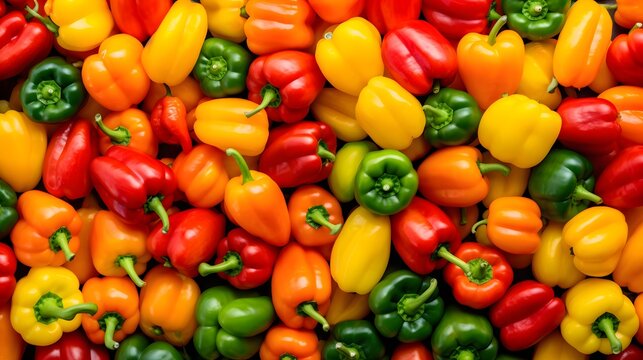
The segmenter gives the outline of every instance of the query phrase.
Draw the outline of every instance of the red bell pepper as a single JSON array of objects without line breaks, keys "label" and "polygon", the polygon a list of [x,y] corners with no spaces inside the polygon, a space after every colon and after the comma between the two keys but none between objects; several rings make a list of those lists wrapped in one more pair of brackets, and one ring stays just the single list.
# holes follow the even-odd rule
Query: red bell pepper
[{"label": "red bell pepper", "polygon": [[4,1],[5,0],[0,0],[0,16],[3,16],[7,11],[7,7]]},{"label": "red bell pepper", "polygon": [[457,251],[461,244],[461,237],[455,225],[446,213],[433,203],[416,196],[405,209],[391,217],[391,236],[394,247],[406,265],[413,271],[421,275],[428,274],[447,265],[447,261],[441,258],[440,254],[446,250]]},{"label": "red bell pepper", "polygon": [[391,360],[433,360],[431,352],[420,342],[414,342],[412,343],[402,343],[397,346],[394,351],[391,357]]},{"label": "red bell pepper", "polygon": [[192,148],[192,143],[187,124],[187,113],[186,108],[182,100],[178,97],[172,96],[171,90],[169,86],[165,85],[167,95],[158,100],[151,113],[150,120],[151,127],[159,142],[169,144],[180,144],[182,148],[183,152],[189,152]]},{"label": "red bell pepper", "polygon": [[255,288],[264,284],[270,279],[279,250],[280,249],[269,244],[240,228],[235,228],[229,232],[227,236],[219,243],[217,251],[217,258],[214,265],[209,265],[203,262],[199,267],[199,272],[201,276],[206,276],[213,273],[218,273],[220,277],[226,280],[234,287],[242,290]]},{"label": "red bell pepper", "polygon": [[476,309],[483,309],[500,300],[507,291],[513,280],[513,271],[510,265],[500,251],[474,242],[462,243],[455,255],[439,254],[451,262],[445,269],[443,273],[444,279],[452,288],[455,299],[461,304]]},{"label": "red bell pepper", "polygon": [[466,34],[471,32],[485,34],[489,33],[490,27],[490,21],[497,20],[500,16],[492,5],[496,2],[492,0],[461,0],[457,1],[447,0],[423,0],[422,12],[427,21],[436,27],[440,33],[450,40],[456,43]]},{"label": "red bell pepper", "polygon": [[174,267],[181,273],[189,277],[195,277],[198,273],[198,268],[200,263],[209,259],[214,256],[218,244],[225,234],[225,217],[220,213],[212,210],[199,208],[194,208],[169,215],[170,229],[168,233],[162,233],[162,224],[157,224],[147,237],[147,249],[158,262],[165,263],[166,267]]},{"label": "red bell pepper", "polygon": [[385,34],[392,30],[397,28],[410,20],[417,20],[420,16],[422,5],[422,0],[409,0],[405,1],[393,0],[367,0],[364,11],[365,18],[371,22],[378,30],[381,34]]},{"label": "red bell pepper", "polygon": [[317,64],[314,55],[300,51],[289,50],[261,56],[254,60],[250,66],[246,82],[248,90],[248,99],[260,104],[256,109],[245,114],[249,117],[260,111],[266,109],[269,120],[291,123],[303,120],[308,113],[310,106],[321,91],[326,81]]},{"label": "red bell pepper", "polygon": [[610,45],[606,57],[606,62],[609,69],[612,74],[617,81],[626,85],[643,86],[643,30],[640,23],[627,34],[622,34],[617,36]]},{"label": "red bell pepper", "polygon": [[27,21],[23,13],[19,11],[11,11],[0,19],[0,80],[7,79],[15,76],[30,68],[35,64],[45,59],[51,50],[54,40],[54,36],[39,20],[33,20]]},{"label": "red bell pepper", "polygon": [[160,217],[163,224],[163,232],[169,231],[169,221],[166,209],[172,205],[174,194],[177,188],[177,181],[171,168],[160,161],[141,151],[130,147],[118,146],[112,146],[101,156],[94,159],[90,166],[91,179],[100,197],[110,210],[122,218],[124,222],[133,224],[148,223],[155,220],[156,216]]},{"label": "red bell pepper", "polygon": [[48,145],[44,160],[42,180],[48,193],[60,198],[65,197],[72,200],[86,197],[93,187],[89,170],[91,161],[99,155],[97,134],[92,122],[84,119],[78,119],[62,125],[55,131]]},{"label": "red bell pepper", "polygon": [[51,345],[42,347],[40,346],[35,347],[35,360],[76,360],[80,359],[95,360],[110,360],[110,355],[104,345],[91,343],[80,330],[72,332],[65,333],[59,341]]},{"label": "red bell pepper", "polygon": [[143,43],[146,40],[155,32],[169,10],[172,4],[172,0],[112,0],[110,5],[113,18],[121,32],[131,35]]},{"label": "red bell pepper", "polygon": [[23,11],[25,14],[27,13],[25,9],[26,7],[30,7],[43,16],[48,16],[45,10],[45,6],[40,6],[40,2],[44,5],[46,1],[40,0],[37,3],[36,0],[8,0],[4,1],[0,0],[0,3],[5,2],[9,4],[14,9]]},{"label": "red bell pepper", "polygon": [[423,95],[429,92],[436,85],[446,86],[453,82],[457,73],[458,67],[456,51],[449,41],[428,22],[421,20],[414,20],[407,23],[403,26],[389,32],[384,38],[382,45],[382,55],[384,64],[391,76],[395,80],[407,90],[416,95]]},{"label": "red bell pepper", "polygon": [[627,348],[620,353],[616,355],[611,355],[607,356],[607,360],[638,360],[643,359],[643,349],[639,346],[632,342]]},{"label": "red bell pepper", "polygon": [[294,187],[306,184],[311,184],[324,180],[330,175],[335,157],[337,142],[336,137],[331,127],[322,122],[305,121],[294,124],[289,124],[278,127],[271,131],[264,151],[261,155],[259,161],[259,171],[268,175],[282,188]]},{"label": "red bell pepper", "polygon": [[12,297],[16,284],[15,274],[17,266],[17,260],[11,247],[3,243],[0,243],[0,306],[1,306],[10,301]]},{"label": "red bell pepper", "polygon": [[623,149],[605,169],[598,178],[595,189],[595,193],[602,198],[605,205],[621,209],[633,208],[643,206],[643,145],[637,145]]},{"label": "red bell pepper", "polygon": [[552,288],[536,281],[526,280],[516,284],[510,288],[502,299],[491,308],[490,315],[490,320],[495,327],[500,328],[500,340],[504,347],[512,351],[524,350],[534,345],[544,338],[559,326],[565,315],[565,304],[560,298],[556,297]]}]

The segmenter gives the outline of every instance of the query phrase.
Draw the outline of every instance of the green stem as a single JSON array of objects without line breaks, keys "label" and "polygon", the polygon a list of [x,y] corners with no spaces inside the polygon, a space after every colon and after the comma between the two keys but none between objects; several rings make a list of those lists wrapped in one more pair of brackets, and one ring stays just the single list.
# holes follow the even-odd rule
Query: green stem
[{"label": "green stem", "polygon": [[461,268],[465,274],[465,275],[470,276],[471,272],[471,268],[468,263],[467,263],[454,255],[447,250],[445,246],[441,246],[436,255]]},{"label": "green stem", "polygon": [[465,225],[467,224],[467,209],[466,207],[462,207],[461,209],[460,207],[460,217],[461,217],[460,221],[460,225],[464,226]]},{"label": "green stem", "polygon": [[573,195],[573,199],[578,200],[587,200],[597,204],[602,204],[603,202],[602,198],[586,189],[581,185],[577,185],[574,191]]},{"label": "green stem", "polygon": [[170,97],[174,95],[172,95],[172,91],[171,89],[169,85],[168,87],[168,85],[164,83],[163,85],[165,89],[166,93],[165,95],[166,97]]},{"label": "green stem", "polygon": [[323,331],[327,331],[331,328],[327,320],[316,310],[315,306],[311,303],[306,303],[304,304],[299,306],[299,311],[312,318],[322,325]]},{"label": "green stem", "polygon": [[451,117],[449,112],[435,107],[430,105],[424,105],[422,108],[425,113],[429,112],[432,116],[431,119],[428,119],[431,125],[439,125],[449,121]]},{"label": "green stem", "polygon": [[[58,252],[54,249],[59,249],[59,251],[62,251],[65,257],[66,261],[70,261],[74,259],[75,255],[69,247],[69,239],[67,235],[67,231],[58,230],[49,241],[50,245],[53,251]],[[51,245],[51,244],[55,245],[52,248]]]},{"label": "green stem", "polygon": [[474,235],[476,232],[478,227],[484,225],[485,225],[489,222],[488,221],[486,218],[475,223],[472,228],[471,231]]},{"label": "green stem", "polygon": [[630,34],[636,30],[643,28],[643,23],[639,22],[637,22],[632,28],[629,32],[629,34]]},{"label": "green stem", "polygon": [[554,93],[554,92],[558,86],[559,85],[558,80],[554,77],[552,77],[552,79],[550,83],[547,88],[547,92],[550,93]]},{"label": "green stem", "polygon": [[103,121],[101,114],[95,114],[95,121],[100,130],[111,139],[112,144],[117,145],[128,145],[131,140],[131,134],[128,129],[122,126],[118,126],[116,129],[112,129],[106,126]]},{"label": "green stem", "polygon": [[488,21],[495,21],[499,19],[500,19],[501,15],[494,9],[496,8],[491,8],[488,17]]},{"label": "green stem", "polygon": [[507,22],[507,16],[503,14],[497,21],[494,25],[489,34],[488,39],[488,44],[492,46],[496,45],[496,39],[498,34],[500,30]]},{"label": "green stem", "polygon": [[381,186],[382,190],[387,192],[391,190],[394,186],[395,185],[393,180],[389,178],[386,178],[381,181]]},{"label": "green stem", "polygon": [[123,268],[135,285],[139,287],[143,287],[146,283],[146,282],[142,280],[136,272],[134,267],[135,261],[135,256],[122,256],[117,260],[119,267]]},{"label": "green stem", "polygon": [[342,358],[355,359],[359,359],[359,351],[354,348],[346,346],[344,343],[338,342],[335,346],[336,351],[345,356]]},{"label": "green stem", "polygon": [[432,93],[435,94],[439,93],[441,88],[440,80],[438,79],[434,79],[432,89]]},{"label": "green stem", "polygon": [[250,170],[245,160],[241,154],[236,150],[232,148],[228,148],[226,151],[226,156],[232,156],[240,170],[242,177],[242,185],[248,182],[253,180]]},{"label": "green stem", "polygon": [[28,6],[25,6],[25,10],[28,14],[37,19],[45,25],[47,29],[53,33],[57,38],[59,35],[59,26],[57,25],[49,18],[44,17],[38,13],[39,5],[38,1],[36,0],[34,1],[35,5],[33,9]]},{"label": "green stem", "polygon": [[247,118],[248,118],[256,114],[270,105],[272,102],[280,99],[279,93],[277,89],[271,86],[269,87],[265,87],[265,89],[262,93],[262,102],[254,110],[244,113]]},{"label": "green stem", "polygon": [[306,217],[307,222],[311,221],[316,224],[327,227],[330,231],[330,234],[333,235],[337,234],[342,228],[342,224],[334,224],[330,222],[328,217],[328,213],[326,210],[325,212],[318,207],[317,206],[309,208]]},{"label": "green stem", "polygon": [[605,9],[610,10],[615,10],[619,7],[618,6],[617,4],[598,4],[604,7]]},{"label": "green stem", "polygon": [[462,352],[461,350],[455,359],[458,360],[475,360],[476,358],[475,354],[468,350],[463,350]]},{"label": "green stem", "polygon": [[198,271],[201,276],[206,276],[214,273],[218,273],[236,269],[238,269],[240,264],[238,257],[234,256],[230,256],[222,262],[214,265],[210,265],[204,262],[199,264]]},{"label": "green stem", "polygon": [[334,154],[321,144],[319,144],[318,147],[317,151],[317,155],[323,160],[327,160],[329,162],[333,162],[335,159],[335,154]]},{"label": "green stem", "polygon": [[496,171],[497,171],[501,172],[504,176],[508,176],[509,175],[511,170],[509,167],[502,164],[496,163],[480,163],[480,162],[477,164],[480,171],[483,175],[489,172]]},{"label": "green stem", "polygon": [[120,323],[119,319],[113,316],[110,316],[104,320],[105,324],[105,332],[104,343],[107,348],[111,350],[119,349],[119,343],[113,340],[114,333],[116,329]]},{"label": "green stem", "polygon": [[161,336],[164,335],[164,331],[160,326],[154,325],[151,330],[153,334],[157,336]]},{"label": "green stem", "polygon": [[433,294],[437,288],[437,280],[433,278],[430,281],[430,285],[423,293],[418,296],[414,298],[410,298],[404,302],[403,308],[405,313],[411,315],[415,314],[420,307],[428,301]]},{"label": "green stem", "polygon": [[490,281],[493,277],[493,269],[490,263],[484,259],[480,258],[476,258],[467,262],[468,266],[469,264],[470,274],[467,274],[468,280],[473,283],[478,285],[482,285]]},{"label": "green stem", "polygon": [[602,319],[598,324],[598,329],[602,331],[605,335],[609,341],[612,349],[612,354],[619,354],[622,350],[622,344],[620,340],[616,336],[614,329],[614,325],[612,319],[608,317]]},{"label": "green stem", "polygon": [[249,16],[246,10],[246,6],[245,5],[240,8],[240,16],[246,19],[250,18],[249,17]]},{"label": "green stem", "polygon": [[163,225],[162,228],[162,233],[167,234],[169,230],[170,226],[169,218],[167,212],[164,207],[161,200],[158,196],[153,196],[148,199],[146,204],[146,208],[155,213],[159,216]]},{"label": "green stem", "polygon": [[46,318],[50,318],[59,319],[70,321],[77,315],[81,313],[86,313],[92,315],[94,315],[98,309],[97,305],[93,303],[84,303],[72,306],[65,308],[58,306],[53,299],[48,299],[43,302],[39,308],[40,315]]}]

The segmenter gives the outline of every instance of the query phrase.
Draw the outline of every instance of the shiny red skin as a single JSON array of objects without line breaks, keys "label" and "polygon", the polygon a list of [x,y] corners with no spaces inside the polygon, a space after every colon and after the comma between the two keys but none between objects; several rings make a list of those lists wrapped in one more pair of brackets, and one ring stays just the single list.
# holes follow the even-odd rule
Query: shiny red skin
[{"label": "shiny red skin", "polygon": [[189,152],[192,148],[192,142],[186,122],[187,111],[183,102],[180,98],[172,96],[165,96],[157,101],[150,115],[150,124],[155,135],[160,142],[168,144],[180,144],[182,148],[183,152]]},{"label": "shiny red skin", "polygon": [[643,29],[638,28],[631,31],[627,34],[618,35],[612,42],[609,47],[606,57],[606,62],[609,69],[616,80],[622,84],[636,86],[643,86]]},{"label": "shiny red skin", "polygon": [[436,27],[436,29],[448,39],[457,42],[465,35],[470,32],[488,34],[490,29],[488,17],[492,6],[492,0],[423,0],[422,12],[427,21]]},{"label": "shiny red skin", "polygon": [[3,243],[0,243],[0,305],[4,305],[11,300],[16,284],[15,274],[17,266],[17,261],[14,253],[11,247]]},{"label": "shiny red skin", "polygon": [[35,360],[110,360],[109,353],[103,344],[92,344],[79,329],[78,331],[65,333],[59,341],[51,345],[42,347],[41,346],[35,347]]},{"label": "shiny red skin", "polygon": [[643,359],[643,349],[636,344],[632,342],[629,346],[620,353],[616,355],[609,355],[606,360],[638,360]]},{"label": "shiny red skin", "polygon": [[35,64],[45,59],[50,52],[54,42],[54,35],[39,21],[34,19],[27,21],[24,15],[21,11],[11,11],[0,19],[0,80],[6,79],[16,76],[29,69]]},{"label": "shiny red skin", "polygon": [[643,206],[643,145],[635,145],[622,150],[605,169],[598,178],[595,188],[595,193],[601,197],[605,205],[621,209],[625,209]]},{"label": "shiny red skin", "polygon": [[407,21],[419,19],[422,6],[422,0],[408,0],[404,1],[396,0],[367,0],[364,11],[365,18],[371,22],[378,30],[381,34],[385,34],[405,24]]},{"label": "shiny red skin", "polygon": [[391,360],[433,360],[431,352],[420,342],[414,342],[412,343],[403,343],[397,346],[394,351],[392,355]]},{"label": "shiny red skin", "polygon": [[149,38],[157,29],[172,5],[173,0],[111,0],[110,4],[112,15],[116,24],[121,31],[134,37],[143,42]]}]

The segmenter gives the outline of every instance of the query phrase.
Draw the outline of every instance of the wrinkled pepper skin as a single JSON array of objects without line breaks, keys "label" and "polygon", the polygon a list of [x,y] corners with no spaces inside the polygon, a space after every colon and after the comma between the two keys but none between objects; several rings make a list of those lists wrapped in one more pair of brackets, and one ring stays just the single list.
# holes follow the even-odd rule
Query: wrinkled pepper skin
[{"label": "wrinkled pepper skin", "polygon": [[[643,265],[638,256],[639,252],[643,246],[643,226],[639,225],[634,229],[630,229],[631,232],[623,250],[622,254],[617,266],[612,275],[615,282],[621,286],[626,287],[631,291],[637,293],[643,292],[643,277],[642,271]],[[629,222],[627,226],[631,228],[631,224]]]},{"label": "wrinkled pepper skin", "polygon": [[321,355],[319,347],[319,341],[315,332],[311,330],[301,329],[293,329],[281,324],[272,327],[267,333],[265,339],[260,348],[260,358],[263,360],[281,360],[288,356],[298,360],[321,360]]},{"label": "wrinkled pepper skin", "polygon": [[553,77],[553,56],[556,45],[556,40],[550,39],[541,41],[531,42],[525,45],[525,58],[523,66],[522,78],[520,84],[516,93],[524,95],[537,101],[547,106],[554,111],[562,101],[562,97],[560,89],[556,87],[553,92],[547,91]]},{"label": "wrinkled pepper skin", "polygon": [[465,92],[455,89],[447,88],[443,88],[436,94],[432,94],[428,96],[424,103],[423,110],[425,114],[426,122],[426,126],[424,132],[424,136],[429,142],[432,147],[441,148],[441,147],[463,145],[468,144],[475,137],[482,114],[481,110],[472,96]]},{"label": "wrinkled pepper skin", "polygon": [[464,310],[462,308],[451,305],[447,307],[443,317],[433,333],[431,340],[431,344],[433,355],[435,360],[461,359],[470,359],[491,360],[495,359],[498,352],[498,343],[493,334],[493,329],[490,323],[484,316],[475,314]]},{"label": "wrinkled pepper skin", "polygon": [[14,226],[20,217],[16,208],[18,199],[16,192],[11,188],[12,187],[0,178],[0,240],[6,236],[9,235]]},{"label": "wrinkled pepper skin", "polygon": [[366,359],[379,359],[384,358],[386,352],[384,345],[381,341],[374,326],[369,321],[363,320],[353,320],[339,323],[333,329],[332,336],[326,343],[323,349],[323,359],[336,360],[344,359],[346,355],[355,354]]},{"label": "wrinkled pepper skin", "polygon": [[139,0],[135,1],[125,0],[110,0],[110,8],[115,22],[121,32],[132,36],[142,42],[146,40],[155,33],[164,18],[172,5],[172,0]]},{"label": "wrinkled pepper skin", "polygon": [[355,196],[355,177],[360,164],[362,160],[369,152],[379,149],[375,144],[369,141],[360,141],[347,143],[342,146],[336,154],[334,164],[328,179],[328,183],[331,191],[340,202],[344,203],[352,201]]},{"label": "wrinkled pepper skin", "polygon": [[192,140],[190,136],[187,121],[187,110],[182,100],[178,97],[173,95],[170,88],[166,86],[167,94],[158,100],[154,106],[150,114],[150,123],[153,132],[160,143],[171,144],[179,144],[182,150],[186,152],[192,150]]},{"label": "wrinkled pepper skin", "polygon": [[246,87],[245,84],[248,71],[251,61],[251,54],[242,46],[227,40],[218,38],[208,38],[204,42],[199,56],[194,67],[193,74],[199,81],[202,90],[205,95],[212,98],[220,98],[238,94],[244,91]]},{"label": "wrinkled pepper skin", "polygon": [[585,278],[585,274],[578,270],[574,264],[574,258],[570,252],[571,248],[563,239],[562,235],[564,224],[552,221],[547,224],[541,234],[541,243],[532,260],[532,272],[535,279],[544,284],[551,287],[557,286],[563,289],[570,288]]},{"label": "wrinkled pepper skin", "polygon": [[422,0],[409,0],[404,2],[400,2],[395,0],[366,0],[365,8],[363,13],[367,20],[373,24],[382,35],[386,35],[390,31],[400,27],[408,21],[419,19],[422,5]]},{"label": "wrinkled pepper skin", "polygon": [[627,148],[621,151],[600,175],[596,184],[596,194],[601,197],[606,205],[622,209],[628,209],[643,206],[643,187],[641,183],[643,179],[643,173],[640,172],[643,167],[643,145],[635,145]]},{"label": "wrinkled pepper skin", "polygon": [[[24,14],[19,11],[12,11],[5,16],[1,13],[0,24],[0,70],[0,80],[8,79],[18,75],[24,71],[31,68],[35,64],[45,59],[50,52],[53,44],[54,38],[53,34],[40,22],[36,20],[27,21]],[[4,4],[0,1],[0,7]]]},{"label": "wrinkled pepper skin", "polygon": [[537,41],[551,38],[558,34],[563,28],[565,21],[565,15],[570,6],[571,0],[509,0],[501,2],[503,10],[508,16],[508,27],[518,32],[521,37],[534,41]]}]

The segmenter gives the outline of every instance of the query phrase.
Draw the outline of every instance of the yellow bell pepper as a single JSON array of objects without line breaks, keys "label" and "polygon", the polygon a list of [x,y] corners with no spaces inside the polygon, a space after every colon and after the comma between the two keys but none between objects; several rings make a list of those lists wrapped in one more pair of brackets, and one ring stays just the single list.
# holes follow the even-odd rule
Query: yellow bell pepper
[{"label": "yellow bell pepper", "polygon": [[426,122],[421,103],[413,95],[392,79],[381,76],[377,76],[371,79],[366,87],[360,92],[355,111],[358,124],[380,148],[402,150],[408,148],[414,139],[422,136]]},{"label": "yellow bell pepper", "polygon": [[563,241],[570,247],[574,257],[574,264],[578,270],[589,276],[602,277],[611,274],[616,268],[627,240],[628,228],[624,215],[616,209],[604,206],[595,206],[587,209],[577,214],[565,224],[562,235]]},{"label": "yellow bell pepper", "polygon": [[604,57],[600,65],[597,75],[589,86],[590,89],[598,94],[599,94],[618,85],[616,80],[607,66],[606,57]]},{"label": "yellow bell pepper", "polygon": [[114,21],[110,10],[106,0],[48,0],[45,5],[45,11],[58,28],[56,33],[58,44],[63,48],[72,51],[82,52],[92,50],[98,47],[110,34],[114,26]]},{"label": "yellow bell pepper", "polygon": [[533,167],[542,161],[549,152],[556,140],[560,131],[562,123],[560,115],[546,106],[521,94],[514,94],[502,98],[493,103],[484,113],[479,124],[478,137],[481,145],[488,150],[497,159],[524,169]]},{"label": "yellow bell pepper", "polygon": [[526,190],[529,178],[530,170],[519,168],[511,164],[501,162],[495,158],[488,152],[483,152],[483,163],[490,164],[498,163],[509,167],[510,171],[508,175],[505,175],[500,172],[489,172],[485,174],[489,181],[489,191],[487,195],[482,201],[485,207],[489,207],[494,200],[501,197],[522,196]]},{"label": "yellow bell pepper", "polygon": [[376,215],[360,206],[355,208],[346,220],[341,231],[332,248],[330,263],[331,275],[341,290],[345,292],[353,292],[364,295],[369,293],[382,277],[386,269],[390,255],[391,241],[391,228],[389,216]]},{"label": "yellow bell pepper", "polygon": [[561,324],[561,332],[564,339],[581,353],[586,354],[591,354],[598,351],[604,354],[616,354],[627,347],[638,330],[639,322],[633,303],[628,297],[624,295],[620,287],[612,281],[603,279],[592,278],[581,281],[564,294],[564,299],[567,312]]},{"label": "yellow bell pepper", "polygon": [[64,332],[70,332],[76,330],[81,324],[81,318],[80,313],[95,314],[98,308],[96,304],[90,303],[83,303],[83,298],[77,277],[70,270],[60,267],[38,267],[31,269],[27,275],[18,281],[12,298],[11,319],[12,326],[23,338],[29,344],[37,346],[46,346],[57,342],[62,336]]},{"label": "yellow bell pepper", "polygon": [[541,103],[554,110],[558,107],[562,100],[562,96],[557,86],[552,93],[548,92],[548,88],[551,82],[553,75],[553,55],[556,44],[556,40],[552,39],[542,41],[532,42],[525,45],[525,58],[521,80],[517,93],[522,94]]},{"label": "yellow bell pepper", "polygon": [[346,142],[358,141],[367,137],[366,132],[361,128],[357,122],[355,114],[355,108],[358,97],[350,95],[333,88],[324,88],[319,94],[311,106],[312,113],[315,119],[329,125],[334,131],[338,138]]},{"label": "yellow bell pepper", "polygon": [[187,0],[179,0],[174,3],[156,31],[147,43],[142,53],[141,60],[144,68],[151,80],[157,83],[164,83],[170,86],[174,86],[184,81],[190,74],[197,60],[208,30],[207,14],[203,5]]},{"label": "yellow bell pepper", "polygon": [[643,252],[643,226],[638,226],[634,232],[630,235],[624,248],[619,262],[613,274],[613,280],[622,287],[626,287],[631,291],[637,293],[643,293],[643,261],[641,261],[641,255]]},{"label": "yellow bell pepper", "polygon": [[[21,112],[10,110],[0,116],[0,154],[6,154],[0,157],[0,178],[7,182],[15,191],[21,193],[35,188],[41,179],[43,162],[47,146],[47,136],[45,127],[41,124],[30,120]],[[12,156],[5,155],[12,154]]]},{"label": "yellow bell pepper", "polygon": [[246,38],[244,30],[244,25],[247,19],[247,14],[245,14],[245,5],[248,0],[201,0],[200,2],[206,10],[208,22],[208,28],[212,37],[222,38],[237,43],[243,42]]},{"label": "yellow bell pepper", "polygon": [[364,18],[356,17],[343,22],[333,29],[326,32],[323,39],[318,42],[315,52],[315,58],[324,76],[336,89],[354,96],[358,96],[360,92],[367,84],[372,77],[384,75],[384,66],[381,54],[381,37],[376,27]]},{"label": "yellow bell pepper", "polygon": [[570,252],[570,247],[562,240],[562,235],[564,224],[555,222],[549,222],[541,234],[541,241],[540,246],[533,256],[532,263],[532,272],[536,280],[551,287],[557,286],[564,289],[570,288],[587,277],[574,266],[574,258]]},{"label": "yellow bell pepper", "polygon": [[550,360],[554,359],[561,360],[587,360],[588,356],[577,351],[575,348],[568,344],[562,336],[559,330],[555,330],[537,344],[532,360]]},{"label": "yellow bell pepper", "polygon": [[343,321],[354,320],[364,319],[370,312],[368,301],[369,297],[367,293],[362,295],[358,294],[345,292],[340,289],[335,282],[333,282],[332,293],[330,302],[330,306],[325,316],[326,319],[331,326]]}]

